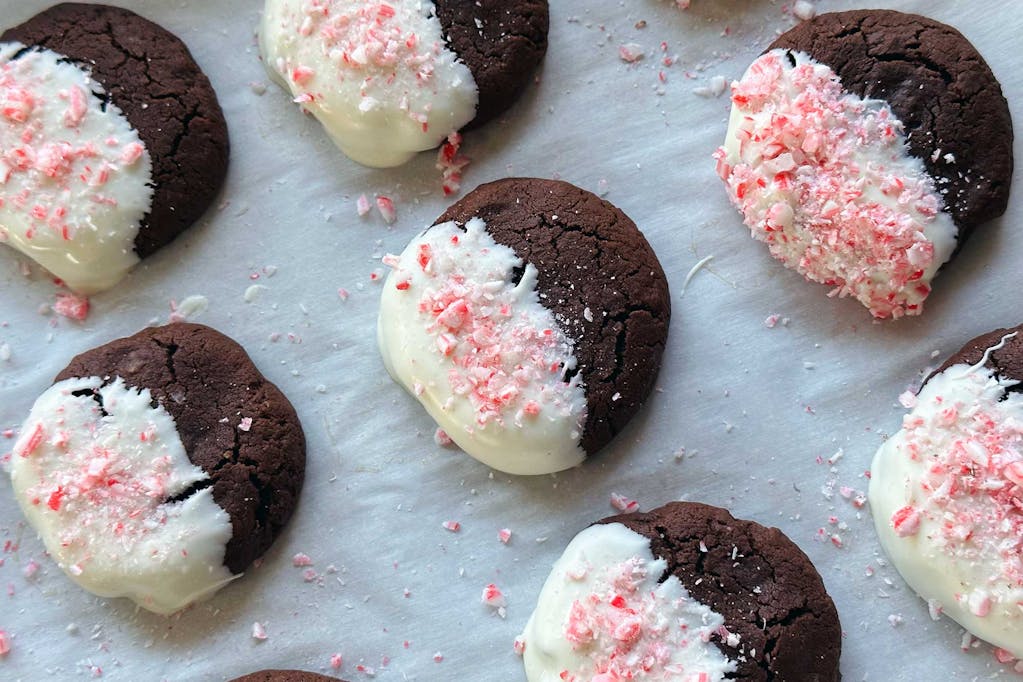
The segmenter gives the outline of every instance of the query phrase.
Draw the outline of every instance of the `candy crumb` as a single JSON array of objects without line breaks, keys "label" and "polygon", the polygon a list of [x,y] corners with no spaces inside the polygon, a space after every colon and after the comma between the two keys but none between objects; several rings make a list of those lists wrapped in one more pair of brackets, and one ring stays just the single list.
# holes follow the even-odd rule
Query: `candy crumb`
[{"label": "candy crumb", "polygon": [[449,435],[441,428],[437,428],[434,434],[434,440],[435,444],[441,447],[446,447],[451,445],[453,441]]},{"label": "candy crumb", "polygon": [[610,503],[613,508],[624,513],[633,513],[639,511],[639,505],[637,501],[628,498],[618,493],[612,492],[610,496]]},{"label": "candy crumb", "polygon": [[371,208],[369,200],[365,194],[361,194],[358,198],[356,204],[357,212],[360,217],[364,216],[370,212]]},{"label": "candy crumb", "polygon": [[252,638],[257,640],[262,641],[266,640],[268,636],[266,632],[265,628],[262,624],[257,621],[253,623],[252,628]]},{"label": "candy crumb", "polygon": [[336,670],[340,669],[343,663],[342,657],[338,652],[330,656],[330,665],[332,669]]},{"label": "candy crumb", "polygon": [[53,309],[56,313],[67,318],[79,321],[83,321],[87,318],[90,308],[89,298],[68,293],[57,293]]},{"label": "candy crumb", "polygon": [[619,46],[619,56],[621,60],[627,63],[634,63],[642,59],[646,55],[643,47],[635,43],[626,43]]},{"label": "candy crumb", "polygon": [[451,532],[459,532],[461,528],[461,524],[457,521],[448,520],[443,522],[442,525],[443,528]]},{"label": "candy crumb", "polygon": [[393,200],[389,197],[382,195],[378,195],[376,198],[376,203],[378,210],[386,223],[390,225],[395,223],[397,219],[397,212]]},{"label": "candy crumb", "polygon": [[814,18],[816,15],[816,8],[807,0],[797,0],[792,7],[793,15],[804,22]]},{"label": "candy crumb", "polygon": [[305,554],[300,552],[295,554],[292,559],[293,566],[298,567],[305,567],[313,565],[313,560],[309,556]]},{"label": "candy crumb", "polygon": [[0,656],[6,656],[10,651],[10,638],[6,631],[0,629]]},{"label": "candy crumb", "polygon": [[499,530],[498,535],[499,539],[503,544],[507,544],[510,540],[512,536],[512,530],[505,528]]}]

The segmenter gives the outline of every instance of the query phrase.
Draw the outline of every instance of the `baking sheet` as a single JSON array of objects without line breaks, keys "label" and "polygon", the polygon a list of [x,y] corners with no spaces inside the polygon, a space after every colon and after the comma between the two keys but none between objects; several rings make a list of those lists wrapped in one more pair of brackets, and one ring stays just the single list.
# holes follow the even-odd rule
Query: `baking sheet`
[{"label": "baking sheet", "polygon": [[[737,516],[780,527],[812,557],[838,607],[845,634],[841,667],[846,680],[970,679],[1013,675],[980,644],[961,652],[962,630],[946,619],[938,622],[884,562],[867,513],[844,496],[866,489],[865,471],[878,444],[901,423],[897,397],[927,369],[981,331],[1018,323],[1021,197],[1017,187],[1006,216],[984,227],[940,277],[923,317],[878,324],[853,300],[835,300],[772,261],[763,246],[752,241],[717,180],[710,155],[723,136],[729,99],[694,93],[713,86],[715,77],[735,78],[774,35],[796,23],[783,2],[695,0],[689,12],[657,0],[553,0],[549,51],[536,83],[502,120],[466,136],[466,187],[508,175],[558,177],[603,192],[635,220],[653,245],[671,282],[673,320],[658,387],[639,416],[611,446],[573,472],[531,478],[505,476],[432,441],[434,427],[422,409],[389,380],[377,355],[374,332],[382,254],[397,251],[447,206],[431,152],[398,170],[361,169],[337,152],[311,118],[300,115],[284,94],[266,82],[252,35],[261,8],[255,0],[145,1],[122,3],[182,36],[215,85],[231,128],[232,164],[219,208],[111,291],[93,298],[90,317],[78,324],[46,312],[56,289],[42,273],[23,275],[23,258],[0,250],[0,351],[0,424],[16,430],[32,402],[73,354],[168,318],[171,302],[201,295],[209,307],[189,306],[191,319],[216,327],[245,345],[259,368],[294,401],[308,436],[308,474],[293,522],[256,568],[206,602],[169,618],[138,611],[129,601],[95,599],[66,580],[22,522],[5,475],[0,478],[0,626],[13,640],[10,653],[0,658],[2,679],[224,679],[265,667],[297,667],[362,680],[523,680],[521,662],[511,649],[553,561],[576,531],[612,512],[611,492],[637,499],[644,510],[680,497],[729,507]],[[1016,2],[938,3],[918,1],[876,3],[928,15],[958,27],[981,51],[1000,80],[1017,124],[1023,120],[1023,56],[1017,46],[1023,6]],[[399,221],[389,228],[376,213],[359,219],[354,202],[361,193],[390,195],[397,203]],[[20,22],[49,4],[46,0],[0,0],[4,23]],[[508,596],[505,619],[479,601],[485,584],[495,583]],[[631,66],[617,56],[621,43],[639,44],[647,56]],[[853,1],[820,0],[817,11],[854,8]],[[292,566],[297,552],[313,559],[310,567]],[[681,290],[693,265],[711,259]],[[501,527],[514,532],[507,546],[497,539]],[[252,638],[253,623],[265,627],[266,640]],[[441,527],[448,520],[461,522],[457,534]],[[14,439],[0,437],[0,452],[9,451]]]}]

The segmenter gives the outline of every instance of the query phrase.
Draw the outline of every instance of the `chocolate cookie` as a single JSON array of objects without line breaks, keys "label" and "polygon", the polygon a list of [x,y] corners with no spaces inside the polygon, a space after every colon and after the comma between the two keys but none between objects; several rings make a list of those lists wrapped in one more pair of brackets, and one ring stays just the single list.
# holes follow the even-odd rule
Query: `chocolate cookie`
[{"label": "chocolate cookie", "polygon": [[184,43],[166,30],[126,9],[102,5],[67,3],[56,5],[2,34],[0,41],[31,47],[13,54],[14,63],[44,48],[86,71],[95,84],[87,97],[112,105],[123,114],[145,148],[143,152],[151,164],[150,178],[151,200],[139,222],[133,250],[140,257],[149,256],[194,223],[211,204],[225,177],[229,151],[227,126],[211,84],[195,62]]},{"label": "chocolate cookie", "polygon": [[237,677],[229,682],[343,682],[345,681],[312,672],[297,670],[264,670]]},{"label": "chocolate cookie", "polygon": [[386,167],[404,164],[417,152],[434,148],[466,126],[487,122],[508,108],[519,96],[546,52],[549,15],[547,0],[441,0],[433,4],[404,0],[383,4],[327,2],[326,9],[296,0],[266,0],[260,30],[260,52],[271,77],[281,85],[303,109],[317,118],[337,145],[350,158],[369,167]]},{"label": "chocolate cookie", "polygon": [[1023,623],[1019,611],[1019,588],[1023,567],[1023,462],[1018,447],[1023,438],[1023,396],[1019,389],[1023,373],[1023,325],[1010,329],[999,329],[971,340],[930,376],[915,396],[905,392],[899,400],[909,410],[897,431],[880,446],[872,462],[869,493],[870,507],[880,542],[906,583],[927,602],[927,609],[936,619],[941,612],[970,632],[1017,657],[1023,657]]},{"label": "chocolate cookie", "polygon": [[511,2],[504,0],[436,0],[435,7],[448,45],[469,68],[480,93],[475,117],[466,127],[473,128],[491,120],[509,108],[533,78],[533,73],[546,54],[549,23],[548,0],[518,0]]},{"label": "chocolate cookie", "polygon": [[770,47],[804,52],[833,69],[848,92],[888,103],[905,128],[910,154],[921,160],[944,198],[944,206],[958,226],[960,245],[979,224],[1001,215],[1006,210],[1013,167],[1013,130],[1007,103],[992,71],[973,45],[955,28],[920,15],[873,9],[821,14],[798,25],[775,40]]},{"label": "chocolate cookie", "polygon": [[821,15],[780,36],[732,87],[733,108],[725,143],[716,153],[719,174],[755,238],[766,243],[772,255],[810,280],[834,287],[831,295],[856,297],[878,319],[920,314],[933,278],[979,224],[1005,212],[1013,164],[1011,119],[997,80],[976,50],[954,29],[924,17],[883,10],[860,10]]},{"label": "chocolate cookie", "polygon": [[292,514],[303,483],[306,444],[299,420],[284,395],[260,374],[240,345],[213,329],[196,324],[176,323],[147,329],[76,356],[34,406],[17,444],[12,476],[20,505],[64,570],[87,589],[103,596],[129,596],[151,611],[171,612],[211,593],[243,571],[270,546]]},{"label": "chocolate cookie", "polygon": [[[970,340],[958,351],[952,355],[928,377],[928,381],[953,365],[959,364],[974,365],[984,359],[984,366],[990,368],[999,378],[1019,381],[1023,381],[1023,324],[1015,327],[997,329]],[[1019,392],[1023,389],[1023,385],[1007,386],[1008,391]],[[1006,339],[1004,344],[999,345],[1002,339],[1011,334],[1015,335]]]},{"label": "chocolate cookie", "polygon": [[382,353],[391,375],[418,398],[451,438],[471,455],[507,473],[547,473],[574,466],[609,442],[635,414],[655,384],[671,312],[666,279],[654,253],[634,223],[619,209],[586,191],[561,181],[521,178],[483,184],[447,210],[436,223],[390,262],[395,268],[384,287],[379,328]]},{"label": "chocolate cookie", "polygon": [[724,509],[696,503],[674,502],[649,512],[608,517],[577,536],[554,566],[523,635],[524,657],[528,679],[590,679],[595,672],[618,673],[613,679],[631,679],[630,669],[641,667],[648,672],[680,669],[695,679],[816,681],[840,680],[841,629],[835,607],[814,567],[804,553],[777,529],[734,518]]}]

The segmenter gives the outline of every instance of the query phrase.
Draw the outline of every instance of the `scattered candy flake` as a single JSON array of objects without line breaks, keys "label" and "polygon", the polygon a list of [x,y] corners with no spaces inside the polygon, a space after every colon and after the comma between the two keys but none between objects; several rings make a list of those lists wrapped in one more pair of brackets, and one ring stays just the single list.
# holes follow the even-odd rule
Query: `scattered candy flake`
[{"label": "scattered candy flake", "polygon": [[348,301],[350,294],[348,290],[344,288],[339,288],[337,291],[338,296],[342,302]]},{"label": "scattered candy flake", "polygon": [[90,307],[89,299],[84,296],[80,296],[70,293],[57,293],[53,309],[56,313],[67,318],[79,321],[85,320],[88,315]]},{"label": "scattered candy flake", "polygon": [[367,196],[363,193],[358,198],[356,204],[358,215],[361,217],[367,215],[371,209],[371,205]]},{"label": "scattered candy flake", "polygon": [[245,432],[249,432],[251,428],[253,421],[251,417],[242,417],[237,428],[241,431]]},{"label": "scattered candy flake", "polygon": [[500,541],[504,544],[507,544],[510,540],[512,536],[512,530],[505,528],[499,530],[498,536]]},{"label": "scattered candy flake", "polygon": [[803,21],[808,21],[812,19],[816,16],[816,10],[814,6],[806,0],[798,0],[793,4],[792,11],[794,16]]},{"label": "scattered candy flake", "polygon": [[343,657],[338,653],[334,653],[330,658],[330,664],[331,668],[335,670],[339,670],[343,663]]},{"label": "scattered candy flake", "polygon": [[37,562],[33,560],[29,560],[23,569],[23,574],[26,579],[32,579],[36,574],[41,566]]},{"label": "scattered candy flake", "polygon": [[394,224],[397,219],[397,212],[393,200],[389,197],[382,195],[378,195],[376,198],[376,204],[377,208],[385,222],[389,225]]},{"label": "scattered candy flake", "polygon": [[626,43],[619,46],[619,56],[621,60],[627,63],[634,63],[644,58],[645,54],[644,48],[640,45],[635,43]]},{"label": "scattered candy flake", "polygon": [[517,655],[522,656],[524,652],[526,647],[526,643],[523,637],[520,635],[515,638],[513,644],[513,650]]},{"label": "scattered candy flake", "polygon": [[[995,647],[993,651],[993,655],[999,663],[1004,664],[1010,663],[1016,660],[1016,657],[1010,652],[1002,648]],[[962,647],[965,650],[969,648],[968,644]],[[966,633],[967,637],[970,633]]]},{"label": "scattered candy flake", "polygon": [[296,553],[292,559],[292,563],[294,567],[305,567],[313,565],[313,560],[307,555],[303,553]]},{"label": "scattered candy flake", "polygon": [[442,662],[444,657],[442,653],[440,652],[436,652],[432,657],[434,661],[438,663]]},{"label": "scattered candy flake", "polygon": [[489,583],[483,590],[481,598],[482,603],[493,608],[500,608],[506,606],[506,600],[504,595],[494,583]]},{"label": "scattered candy flake", "polygon": [[187,297],[178,303],[173,300],[170,301],[170,305],[171,313],[169,317],[169,322],[180,322],[188,320],[198,316],[207,310],[209,305],[208,299],[204,296],[198,295],[192,295]]},{"label": "scattered candy flake", "polygon": [[890,614],[887,618],[888,622],[893,628],[897,627],[903,623],[903,618],[901,614]]},{"label": "scattered candy flake", "polygon": [[628,498],[618,493],[612,492],[610,496],[610,503],[612,507],[621,512],[626,513],[633,513],[639,511],[639,505],[637,501]]},{"label": "scattered candy flake", "polygon": [[462,141],[461,135],[454,131],[448,137],[445,143],[439,147],[436,164],[436,168],[442,171],[442,190],[445,196],[450,196],[459,192],[463,169],[471,162],[469,158],[458,154]]},{"label": "scattered candy flake", "polygon": [[766,328],[773,329],[776,325],[781,317],[777,314],[771,314],[764,320],[764,324]]},{"label": "scattered candy flake", "polygon": [[927,603],[929,615],[932,620],[937,621],[939,620],[943,609],[942,605],[935,599],[928,599]]},{"label": "scattered candy flake", "polygon": [[10,642],[10,638],[6,631],[0,629],[0,656],[4,656],[8,654],[11,649]]},{"label": "scattered candy flake", "polygon": [[436,428],[434,435],[434,440],[435,444],[441,447],[446,447],[451,445],[453,441],[449,435],[441,428]]},{"label": "scattered candy flake", "polygon": [[268,636],[263,625],[258,621],[253,623],[252,628],[251,636],[255,639],[261,641],[266,640]]},{"label": "scattered candy flake", "polygon": [[451,532],[459,532],[461,528],[461,524],[457,521],[448,520],[443,522],[442,525],[443,528]]}]

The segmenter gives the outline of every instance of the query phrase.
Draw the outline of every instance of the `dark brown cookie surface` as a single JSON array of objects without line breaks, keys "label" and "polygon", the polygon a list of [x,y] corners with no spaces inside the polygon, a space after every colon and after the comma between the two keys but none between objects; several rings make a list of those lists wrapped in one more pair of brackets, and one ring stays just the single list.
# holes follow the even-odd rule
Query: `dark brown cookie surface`
[{"label": "dark brown cookie surface", "polygon": [[514,250],[517,256],[537,267],[540,302],[554,313],[564,332],[575,341],[575,352],[585,389],[588,411],[581,444],[586,453],[596,452],[620,431],[638,410],[654,385],[666,339],[670,315],[670,301],[665,275],[653,251],[633,222],[620,209],[590,193],[563,181],[515,178],[483,184],[451,207],[435,222],[455,221],[462,224],[474,217],[482,218],[492,239]]},{"label": "dark brown cookie surface", "polygon": [[911,154],[921,159],[943,197],[946,208],[959,228],[960,245],[978,225],[1005,212],[1013,166],[1012,146],[1013,134],[1009,110],[997,80],[980,54],[958,30],[922,16],[885,10],[859,10],[822,14],[789,30],[769,47],[801,51],[835,70],[845,89],[857,95],[886,101],[903,123]]},{"label": "dark brown cookie surface", "polygon": [[[130,386],[148,389],[173,418],[188,458],[210,476],[197,487],[212,486],[214,501],[230,515],[233,533],[226,550],[224,564],[234,573],[239,573],[265,552],[290,518],[303,483],[305,463],[305,438],[295,411],[280,390],[261,375],[241,346],[217,331],[199,324],[175,323],[162,327],[148,328],[132,336],[120,339],[78,355],[54,380],[98,375],[109,381],[120,376]],[[247,429],[238,427],[242,419],[252,419]]]},{"label": "dark brown cookie surface", "polygon": [[718,647],[739,666],[730,677],[738,680],[792,682],[823,682],[840,680],[841,629],[836,609],[817,572],[806,555],[779,530],[735,518],[724,509],[698,503],[674,502],[645,513],[625,514],[604,519],[597,523],[619,523],[650,539],[653,555],[667,560],[669,573],[677,576],[692,596],[724,617],[727,630],[741,638],[736,649],[719,642]]},{"label": "dark brown cookie surface", "polygon": [[51,7],[22,24],[3,32],[0,40],[47,48],[85,66],[138,133],[152,157],[154,193],[149,214],[143,220],[134,248],[143,259],[169,242],[198,219],[214,199],[226,175],[229,147],[226,123],[212,87],[182,41],[164,29],[129,10],[102,5],[64,3]]},{"label": "dark brown cookie surface", "polygon": [[533,77],[534,72],[546,53],[549,24],[548,0],[437,0],[435,4],[437,14],[449,46],[469,68],[479,92],[479,102],[476,115],[469,127],[485,123],[509,108]]},{"label": "dark brown cookie surface", "polygon": [[[970,340],[958,351],[951,356],[936,370],[929,376],[928,380],[953,365],[958,364],[974,365],[982,360],[987,350],[999,345],[1004,336],[1015,333],[1017,335],[1007,339],[1002,347],[991,351],[988,355],[985,365],[995,370],[996,376],[1023,381],[1023,324],[1012,328],[997,329]],[[1009,391],[1023,391],[1023,385],[1018,384],[1005,389]]]},{"label": "dark brown cookie surface", "polygon": [[263,670],[235,678],[229,682],[344,682],[335,678],[312,672],[297,670]]}]

